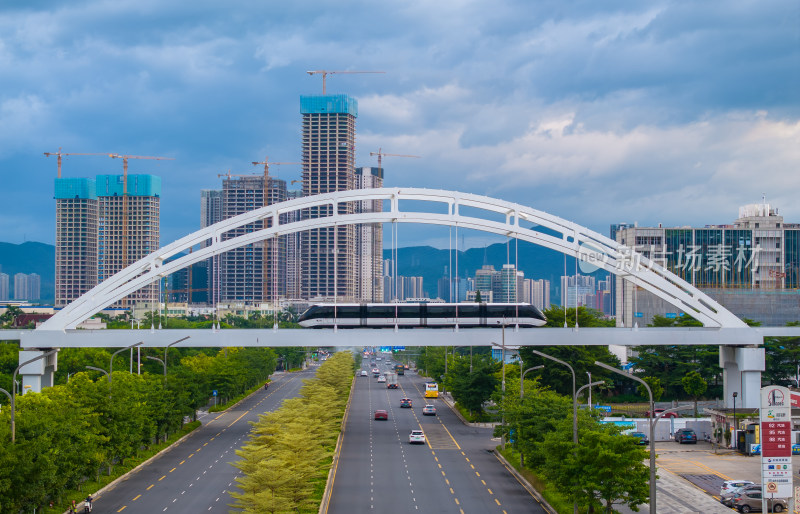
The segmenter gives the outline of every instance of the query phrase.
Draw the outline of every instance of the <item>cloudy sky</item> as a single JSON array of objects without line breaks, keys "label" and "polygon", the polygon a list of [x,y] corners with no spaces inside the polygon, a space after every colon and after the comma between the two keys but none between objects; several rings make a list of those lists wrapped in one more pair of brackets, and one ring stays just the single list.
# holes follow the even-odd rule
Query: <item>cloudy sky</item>
[{"label": "cloudy sky", "polygon": [[[199,228],[199,190],[220,187],[219,173],[253,173],[252,160],[299,161],[301,149],[299,95],[321,93],[321,80],[306,70],[382,70],[386,74],[329,76],[328,93],[349,93],[358,99],[357,166],[377,165],[370,151],[420,155],[421,159],[385,158],[386,185],[456,189],[522,203],[607,233],[609,223],[638,221],[639,225],[700,225],[732,222],[740,205],[760,201],[762,193],[791,223],[800,221],[800,3],[795,0],[654,1],[407,0],[402,2],[298,0],[292,2],[113,0],[4,2],[0,19],[0,242],[54,241],[53,181],[57,162],[42,152],[92,152],[174,157],[174,161],[131,160],[130,172],[162,175],[162,244]],[[122,172],[122,162],[101,156],[73,156],[63,162],[65,178]],[[405,229],[400,244],[448,242],[433,232]],[[274,175],[289,180],[300,178],[300,166],[273,167]]]}]

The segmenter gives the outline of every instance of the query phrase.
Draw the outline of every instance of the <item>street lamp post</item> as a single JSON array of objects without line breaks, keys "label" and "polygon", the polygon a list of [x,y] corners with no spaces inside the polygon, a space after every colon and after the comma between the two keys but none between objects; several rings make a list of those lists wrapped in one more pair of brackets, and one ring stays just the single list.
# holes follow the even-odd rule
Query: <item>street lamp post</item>
[{"label": "street lamp post", "polygon": [[[17,374],[22,367],[33,362],[46,358],[58,352],[60,350],[56,349],[47,352],[32,359],[26,361],[17,366],[12,375],[12,385],[16,380]],[[15,394],[10,395],[11,401],[11,433],[12,445],[15,441]]]},{"label": "street lamp post", "polygon": [[738,425],[736,415],[736,399],[738,396],[738,392],[733,392],[732,397],[733,395],[733,428],[732,441],[734,447],[738,447],[738,443],[737,436]]},{"label": "street lamp post", "polygon": [[[591,388],[589,388],[588,395],[588,409],[590,410],[592,409],[592,405]],[[589,380],[590,384],[592,382],[591,378],[591,374],[588,370],[586,373],[587,373]]]},{"label": "street lamp post", "polygon": [[167,379],[167,355],[168,349],[172,346],[177,344],[190,338],[192,336],[187,336],[185,337],[180,339],[172,343],[171,343],[165,347],[163,363],[164,363],[164,381],[166,385]]},{"label": "street lamp post", "polygon": [[161,359],[157,357],[151,356],[146,356],[147,359],[149,359],[157,361],[161,363],[163,367],[163,372],[165,383],[166,381],[166,362]]},{"label": "street lamp post", "polygon": [[649,503],[650,507],[649,513],[653,514],[657,514],[656,505],[656,456],[654,444],[654,424],[653,420],[654,410],[654,406],[652,392],[648,384],[643,380],[631,374],[599,361],[595,361],[595,365],[607,370],[629,378],[642,384],[647,390],[649,397],[649,403],[650,407],[649,414],[650,463],[650,499]]},{"label": "street lamp post", "polygon": [[[536,350],[532,350],[533,353],[540,356],[551,360],[567,367],[570,371],[572,375],[572,385],[573,407],[573,442],[576,447],[578,443],[577,426],[577,415],[576,392],[576,376],[574,370],[571,365],[561,360],[549,355]],[[573,512],[577,514],[577,503],[573,502]]]},{"label": "street lamp post", "polygon": [[[527,369],[521,373],[520,388],[520,401],[521,405],[524,395],[524,379],[525,375],[530,371],[541,369],[545,367],[544,365],[539,365]],[[520,468],[524,467],[524,457],[521,447],[520,450]],[[522,426],[520,422],[518,438],[521,440],[521,430]]]},{"label": "street lamp post", "polygon": [[87,365],[86,368],[92,370],[103,372],[107,377],[109,384],[111,380],[110,374],[108,372],[101,368]]},{"label": "street lamp post", "polygon": [[143,344],[143,341],[121,349],[113,353],[110,360],[110,370],[108,374],[109,378],[109,382],[111,382],[113,373],[113,361],[115,356],[120,353],[126,350],[131,350],[135,347],[137,347]]},{"label": "street lamp post", "polygon": [[524,380],[525,374],[526,374],[530,371],[541,369],[545,367],[544,365],[539,365],[527,369],[523,372],[521,376],[520,389],[520,400],[522,400],[524,395]]}]

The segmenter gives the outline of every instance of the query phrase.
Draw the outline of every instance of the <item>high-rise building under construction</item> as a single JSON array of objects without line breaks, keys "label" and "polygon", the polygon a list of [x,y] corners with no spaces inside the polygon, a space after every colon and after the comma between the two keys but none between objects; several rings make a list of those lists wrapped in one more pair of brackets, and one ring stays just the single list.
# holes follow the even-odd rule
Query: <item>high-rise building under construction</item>
[{"label": "high-rise building under construction", "polygon": [[[56,306],[64,306],[107,278],[159,248],[160,238],[160,210],[161,178],[153,175],[127,175],[127,191],[125,191],[123,175],[98,175],[95,179],[83,178],[57,178],[55,182],[56,218]],[[158,284],[152,284],[133,293],[115,305],[130,306],[137,301],[156,301],[158,293]]]},{"label": "high-rise building under construction", "polygon": [[[355,189],[355,125],[357,114],[357,100],[347,95],[324,95],[320,96],[301,96],[302,132],[302,176],[303,196]],[[356,260],[356,229],[353,224],[305,231],[301,235],[301,294],[303,298],[348,301],[357,299]],[[333,215],[333,206],[322,206],[302,210],[302,219],[311,219]],[[353,214],[356,210],[353,202],[338,204],[338,214]]]},{"label": "high-rise building under construction", "polygon": [[[356,245],[355,249],[357,276],[356,290],[357,297],[360,301],[369,302],[380,302],[384,300],[382,267],[383,261],[382,251],[383,247],[383,233],[382,224],[378,223],[369,224],[368,223],[356,225]],[[355,170],[356,189],[381,188],[383,183],[383,169],[379,167],[360,167]],[[356,213],[381,212],[383,203],[379,200],[356,202]]]},{"label": "high-rise building under construction", "polygon": [[[285,250],[286,242],[284,236],[279,238],[257,242],[225,252],[218,257],[218,269],[213,270],[212,276],[218,277],[212,287],[217,292],[213,301],[240,301],[254,303],[269,301],[276,301],[285,294]],[[258,208],[287,200],[286,182],[279,179],[268,178],[268,188],[264,188],[264,177],[259,175],[248,176],[228,177],[223,180],[222,199],[222,219],[230,218]],[[257,221],[226,232],[221,239],[226,240],[263,229],[264,221]],[[266,227],[272,226],[269,220]]]}]

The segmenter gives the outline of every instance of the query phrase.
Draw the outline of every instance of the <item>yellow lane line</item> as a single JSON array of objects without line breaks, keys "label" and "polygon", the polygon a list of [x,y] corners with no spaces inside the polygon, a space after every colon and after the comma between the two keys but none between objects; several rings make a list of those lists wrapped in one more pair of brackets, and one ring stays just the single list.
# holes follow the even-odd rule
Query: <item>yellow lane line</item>
[{"label": "yellow lane line", "polygon": [[154,488],[154,484],[151,484],[150,486],[146,488],[146,490],[150,490],[153,486]]},{"label": "yellow lane line", "polygon": [[134,497],[132,501],[136,501],[137,499],[141,497],[141,494],[137,495],[136,497]]},{"label": "yellow lane line", "polygon": [[171,472],[175,471],[176,467],[174,467],[168,472],[172,473]]},{"label": "yellow lane line", "polygon": [[185,460],[183,460],[178,464],[181,465],[186,462],[185,461]]},{"label": "yellow lane line", "polygon": [[159,481],[164,480],[162,479],[166,478],[166,475],[163,476],[157,480]]},{"label": "yellow lane line", "polygon": [[124,506],[122,507],[117,511],[118,513],[123,511],[126,507],[127,506]]}]

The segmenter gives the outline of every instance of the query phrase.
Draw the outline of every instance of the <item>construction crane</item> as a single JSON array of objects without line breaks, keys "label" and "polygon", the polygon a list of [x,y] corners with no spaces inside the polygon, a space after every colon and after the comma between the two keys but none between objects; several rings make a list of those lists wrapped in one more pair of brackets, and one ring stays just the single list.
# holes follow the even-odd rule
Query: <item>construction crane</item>
[{"label": "construction crane", "polygon": [[321,74],[322,76],[322,94],[325,95],[326,93],[326,79],[327,75],[332,74],[383,74],[387,72],[383,71],[341,71],[319,70],[312,71],[307,71],[308,75]]},{"label": "construction crane", "polygon": [[379,148],[378,152],[370,152],[370,156],[378,156],[378,168],[382,169],[382,157],[385,156],[398,157],[417,158],[421,158],[420,156],[412,155],[394,154],[386,153],[382,152],[382,148]]},{"label": "construction crane", "polygon": [[62,156],[87,155],[106,155],[102,153],[61,153],[62,148],[60,146],[58,152],[53,153],[49,152],[44,152],[44,155],[49,157],[54,155],[57,156],[57,165],[58,175],[57,173],[58,178],[61,178]]},{"label": "construction crane", "polygon": [[227,171],[229,172],[222,174],[217,174],[218,177],[226,177],[229,179],[232,177],[249,177],[253,178],[258,176],[259,175],[251,174],[246,175],[242,174],[231,174],[230,170]]},{"label": "construction crane", "polygon": [[[269,168],[270,164],[275,165],[301,165],[301,162],[269,162],[268,156],[265,156],[265,160],[262,162],[252,162],[253,166],[264,165],[263,184],[263,205],[266,206],[270,203],[268,201],[269,183]],[[265,240],[263,265],[262,272],[264,278],[267,278],[268,273],[267,264],[268,260],[267,255],[268,250],[266,241]],[[276,312],[277,293],[275,281],[273,279],[273,289],[272,293],[273,301],[273,312]],[[266,279],[264,282],[264,297],[267,298],[268,282]],[[273,263],[272,271],[274,275],[277,272],[276,267],[276,263]],[[264,228],[267,228],[267,223],[265,219]]]},{"label": "construction crane", "polygon": [[128,159],[135,159],[158,160],[174,160],[174,158],[145,156],[124,155],[109,153],[108,156],[113,159],[119,158],[123,160],[123,184],[122,207],[123,220],[122,221],[122,257],[121,270],[128,266],[127,244],[128,206],[127,196],[128,198],[127,181]]}]

